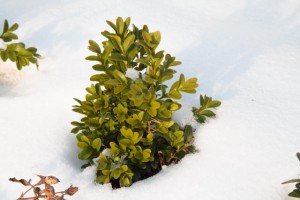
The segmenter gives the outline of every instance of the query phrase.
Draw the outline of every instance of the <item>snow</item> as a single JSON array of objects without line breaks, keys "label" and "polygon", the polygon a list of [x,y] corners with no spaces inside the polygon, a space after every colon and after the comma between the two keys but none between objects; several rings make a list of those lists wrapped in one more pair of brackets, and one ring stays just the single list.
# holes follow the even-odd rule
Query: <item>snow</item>
[{"label": "snow", "polygon": [[[128,1],[114,0],[110,1],[88,0],[41,1],[29,0],[25,2],[17,0],[1,1],[0,14],[0,22],[7,18],[10,23],[17,22],[21,25],[17,32],[21,41],[37,47],[44,57],[41,61],[39,72],[34,65],[18,72],[11,63],[1,63],[0,69],[8,72],[0,83],[0,117],[1,199],[16,199],[24,187],[8,181],[9,177],[26,178],[34,178],[34,174],[53,175],[59,178],[61,182],[57,187],[63,189],[72,184],[79,187],[79,192],[69,199],[79,200],[150,199],[253,200],[288,200],[287,194],[295,186],[291,185],[280,185],[284,181],[299,177],[300,165],[295,155],[299,151],[300,131],[300,4],[299,0],[216,0],[210,1],[198,0],[142,1],[134,0]],[[82,171],[80,167],[83,163],[77,159],[76,138],[71,133],[71,121],[80,119],[79,115],[71,111],[71,106],[75,104],[72,98],[83,98],[85,94],[84,88],[90,85],[89,77],[93,74],[92,63],[83,59],[89,55],[87,47],[89,39],[101,42],[104,38],[98,33],[108,28],[104,20],[114,21],[118,16],[126,17],[131,16],[132,22],[140,27],[144,24],[148,25],[151,31],[160,30],[162,34],[162,41],[159,47],[174,56],[184,64],[175,69],[189,77],[195,76],[199,78],[199,88],[196,95],[186,95],[182,101],[185,105],[175,118],[185,124],[193,121],[189,112],[190,107],[199,105],[199,94],[206,94],[222,101],[222,106],[217,110],[218,117],[197,129],[195,142],[200,151],[183,159],[179,164],[167,167],[154,177],[135,183],[132,187],[114,190],[108,185],[97,185],[92,182],[95,177],[95,166]]]},{"label": "snow", "polygon": [[2,49],[6,48],[6,44],[1,40],[0,43],[0,48],[4,48]]},{"label": "snow", "polygon": [[139,78],[139,71],[136,70],[132,68],[128,68],[126,72],[126,77],[133,79],[131,80],[137,80],[135,79]]}]

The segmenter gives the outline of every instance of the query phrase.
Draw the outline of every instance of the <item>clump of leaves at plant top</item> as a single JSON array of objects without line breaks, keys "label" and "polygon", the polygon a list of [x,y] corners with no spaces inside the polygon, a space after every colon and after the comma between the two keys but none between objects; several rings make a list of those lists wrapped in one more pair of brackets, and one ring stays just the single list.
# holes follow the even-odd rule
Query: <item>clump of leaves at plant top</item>
[{"label": "clump of leaves at plant top", "polygon": [[26,48],[24,43],[18,42],[20,43],[8,43],[13,40],[17,40],[18,36],[14,33],[18,28],[19,27],[17,23],[16,23],[11,26],[9,26],[9,24],[7,20],[4,21],[3,31],[0,37],[1,40],[6,43],[6,49],[0,48],[0,57],[4,62],[8,60],[8,59],[13,62],[15,62],[18,70],[22,70],[22,67],[30,65],[30,63],[35,64],[38,68],[38,60],[41,56],[37,53],[37,48],[33,47]]},{"label": "clump of leaves at plant top", "polygon": [[106,31],[100,33],[108,39],[100,45],[94,41],[89,41],[89,50],[95,53],[85,59],[96,62],[92,69],[98,72],[89,79],[95,82],[85,89],[88,93],[84,100],[75,99],[79,105],[74,106],[74,111],[84,115],[80,122],[71,122],[75,127],[71,132],[77,134],[78,146],[81,150],[78,156],[80,160],[88,160],[88,165],[97,164],[97,175],[96,182],[103,184],[111,183],[114,188],[128,186],[137,181],[144,179],[157,173],[161,170],[163,165],[168,165],[172,163],[176,163],[186,155],[195,151],[193,131],[190,125],[182,127],[171,119],[173,112],[179,110],[182,106],[176,101],[182,98],[182,93],[196,93],[197,83],[197,78],[186,78],[182,73],[177,80],[168,86],[165,82],[173,78],[176,72],[174,69],[181,63],[169,54],[156,50],[161,40],[161,35],[159,31],[151,32],[145,24],[142,29],[133,26],[130,30],[130,17],[125,20],[119,17],[115,23],[107,21],[108,25],[112,28],[112,32]]},{"label": "clump of leaves at plant top", "polygon": [[[295,186],[296,187],[293,191],[288,194],[290,197],[300,198],[300,179],[294,179],[287,181],[282,183],[282,184],[295,183],[296,183]],[[298,153],[296,154],[299,161],[300,161],[300,153]]]}]

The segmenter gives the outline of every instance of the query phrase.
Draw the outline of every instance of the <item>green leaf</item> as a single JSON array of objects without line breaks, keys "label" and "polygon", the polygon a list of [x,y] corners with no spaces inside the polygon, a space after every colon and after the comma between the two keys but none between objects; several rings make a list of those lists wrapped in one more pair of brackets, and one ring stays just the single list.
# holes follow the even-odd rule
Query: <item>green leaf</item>
[{"label": "green leaf", "polygon": [[98,151],[100,150],[101,146],[102,142],[101,144],[101,139],[99,138],[95,138],[97,139],[94,139],[92,143],[92,147]]},{"label": "green leaf", "polygon": [[96,178],[96,182],[104,184],[106,183],[110,183],[109,182],[110,179],[108,175],[101,175]]},{"label": "green leaf", "polygon": [[124,56],[119,53],[111,53],[110,59],[112,60],[119,61],[125,61],[126,59]]},{"label": "green leaf", "polygon": [[77,133],[80,131],[80,127],[76,127],[72,129],[71,132],[72,133],[76,134]]},{"label": "green leaf", "polygon": [[114,94],[118,94],[123,91],[126,87],[126,85],[117,85],[114,90]]},{"label": "green leaf", "polygon": [[122,135],[126,138],[130,138],[130,140],[133,136],[133,133],[131,129],[130,128],[126,128],[124,125],[120,130]]},{"label": "green leaf", "polygon": [[110,37],[112,44],[114,48],[115,49],[119,51],[119,52],[123,52],[122,46],[121,43],[121,38],[118,36],[115,35]]},{"label": "green leaf", "polygon": [[94,41],[93,40],[89,40],[89,45],[90,43],[89,50],[95,53],[101,54],[101,50],[99,45]]},{"label": "green leaf", "polygon": [[170,91],[172,91],[178,89],[179,83],[179,81],[177,81],[173,83],[170,89]]},{"label": "green leaf", "polygon": [[13,32],[14,31],[18,29],[19,25],[16,23],[12,25],[9,29],[9,31]]},{"label": "green leaf", "polygon": [[135,37],[134,35],[128,35],[123,44],[124,53],[126,53],[130,46],[133,44]]},{"label": "green leaf", "polygon": [[86,142],[78,142],[77,145],[78,147],[83,149],[89,146]]},{"label": "green leaf", "polygon": [[143,153],[140,151],[139,151],[135,153],[134,156],[136,159],[141,160],[143,159]]},{"label": "green leaf", "polygon": [[90,144],[90,141],[87,136],[83,135],[81,137],[81,141],[86,142],[88,144]]},{"label": "green leaf", "polygon": [[33,47],[29,47],[27,50],[33,54],[35,54],[37,52],[37,48]]},{"label": "green leaf", "polygon": [[149,158],[151,154],[151,150],[149,149],[145,149],[143,152],[143,158],[145,158],[145,159]]},{"label": "green leaf", "polygon": [[130,147],[132,144],[130,139],[128,139],[124,138],[126,139],[122,139],[118,142],[121,144],[127,147]]},{"label": "green leaf", "polygon": [[135,62],[141,63],[147,66],[150,66],[150,64],[148,60],[144,59],[136,59]]},{"label": "green leaf", "polygon": [[169,97],[174,99],[178,99],[177,100],[182,98],[182,96],[180,92],[175,90],[171,91],[168,93],[168,95]]},{"label": "green leaf", "polygon": [[106,74],[97,74],[90,77],[91,82],[92,81],[99,81],[104,82],[110,79],[109,78]]},{"label": "green leaf", "polygon": [[220,106],[221,104],[221,102],[216,100],[212,100],[214,101],[210,101],[207,105],[207,107],[211,108],[215,108]]},{"label": "green leaf", "polygon": [[113,76],[120,81],[126,84],[127,84],[127,80],[125,75],[121,72],[118,70],[114,70],[113,72]]},{"label": "green leaf", "polygon": [[7,51],[1,51],[1,58],[4,62],[8,59],[8,55]]},{"label": "green leaf", "polygon": [[90,157],[93,153],[93,150],[91,148],[87,147],[88,148],[85,148],[79,153],[78,158],[82,160],[86,160],[90,158]]},{"label": "green leaf", "polygon": [[127,178],[129,177],[125,177],[120,179],[120,183],[121,187],[127,187],[131,185],[132,183],[131,179]]},{"label": "green leaf", "polygon": [[87,57],[84,59],[91,61],[99,61],[99,60],[98,56],[97,56],[92,55]]},{"label": "green leaf", "polygon": [[97,64],[92,67],[92,68],[97,71],[105,71],[105,66],[100,64]]},{"label": "green leaf", "polygon": [[176,111],[180,109],[181,107],[181,105],[177,103],[172,103],[170,106],[170,110],[172,111]]},{"label": "green leaf", "polygon": [[192,141],[193,137],[193,133],[192,126],[188,125],[186,125],[184,129],[184,139],[185,143],[190,143]]},{"label": "green leaf", "polygon": [[152,84],[158,81],[158,80],[147,75],[146,75],[144,79],[146,82]]},{"label": "green leaf", "polygon": [[114,179],[118,179],[120,176],[121,172],[120,168],[118,168],[114,169],[111,173],[111,175]]},{"label": "green leaf", "polygon": [[290,193],[288,195],[292,197],[300,198],[300,190],[296,189],[294,190]]},{"label": "green leaf", "polygon": [[119,85],[122,83],[117,79],[110,79],[104,83],[106,84],[104,85],[111,85],[114,86]]},{"label": "green leaf", "polygon": [[22,68],[22,64],[18,58],[16,61],[18,71],[19,70],[23,69]]},{"label": "green leaf", "polygon": [[120,35],[122,35],[124,30],[124,23],[122,18],[120,17],[118,17],[116,21],[117,31]]},{"label": "green leaf", "polygon": [[8,52],[8,58],[13,62],[15,62],[17,58],[16,53],[14,52]]},{"label": "green leaf", "polygon": [[200,114],[205,116],[208,117],[214,117],[215,115],[215,113],[210,110],[205,110],[200,113]]},{"label": "green leaf", "polygon": [[127,17],[124,23],[125,23],[126,28],[128,28],[130,24],[131,19],[129,18],[131,17]]},{"label": "green leaf", "polygon": [[102,57],[103,61],[105,62],[108,58],[113,49],[113,46],[112,45],[108,43],[109,44],[105,45],[104,51]]},{"label": "green leaf", "polygon": [[143,38],[145,41],[150,43],[152,40],[150,34],[145,31],[143,31],[142,34]]},{"label": "green leaf", "polygon": [[128,166],[126,165],[122,165],[121,168],[123,171],[128,171]]},{"label": "green leaf", "polygon": [[157,109],[151,108],[147,110],[148,114],[153,117],[155,117],[157,114]]},{"label": "green leaf", "polygon": [[175,61],[171,62],[169,66],[177,66],[183,64],[179,61]]},{"label": "green leaf", "polygon": [[161,39],[161,35],[160,31],[157,31],[150,34],[150,35],[152,39],[152,43],[157,44],[156,46],[160,43]]},{"label": "green leaf", "polygon": [[7,32],[7,31],[9,27],[9,25],[7,19],[5,19],[3,29],[3,33]]},{"label": "green leaf", "polygon": [[116,34],[117,32],[117,28],[115,24],[110,21],[107,20],[106,23],[115,30]]},{"label": "green leaf", "polygon": [[18,51],[18,56],[24,57],[28,58],[33,56],[33,54],[31,52],[24,49],[20,49],[22,50]]},{"label": "green leaf", "polygon": [[14,39],[18,39],[18,36],[15,34],[11,32],[5,32],[2,36],[4,37],[2,38]]},{"label": "green leaf", "polygon": [[180,91],[188,93],[196,93],[196,89],[194,89],[198,87],[197,80],[197,78],[191,78],[186,81],[183,79],[184,82],[181,82],[180,80],[180,84],[178,88]]}]

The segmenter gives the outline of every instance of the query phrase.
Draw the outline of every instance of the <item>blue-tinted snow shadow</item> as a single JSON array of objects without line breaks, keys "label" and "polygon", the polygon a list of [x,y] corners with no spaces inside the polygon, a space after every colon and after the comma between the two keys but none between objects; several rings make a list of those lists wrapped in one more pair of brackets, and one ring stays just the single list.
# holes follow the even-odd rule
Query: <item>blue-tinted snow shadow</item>
[{"label": "blue-tinted snow shadow", "polygon": [[[199,37],[199,41],[195,41],[194,45],[189,48],[182,51],[176,57],[183,62],[182,67],[177,68],[179,73],[183,73],[188,77],[198,77],[199,87],[196,93],[204,93],[217,99],[225,100],[230,99],[237,95],[238,91],[233,83],[255,64],[255,61],[266,51],[280,46],[289,44],[294,45],[295,41],[299,41],[300,29],[300,21],[296,22],[290,19],[297,19],[296,16],[300,8],[296,8],[287,14],[278,15],[281,11],[281,2],[278,0],[276,4],[274,3],[271,8],[267,2],[260,1],[252,2],[248,2],[244,9],[237,12],[216,24],[214,28],[203,35]],[[198,97],[188,95],[184,95],[183,101],[193,103]],[[267,8],[274,11],[265,13]],[[273,66],[268,66],[271,71]]]}]

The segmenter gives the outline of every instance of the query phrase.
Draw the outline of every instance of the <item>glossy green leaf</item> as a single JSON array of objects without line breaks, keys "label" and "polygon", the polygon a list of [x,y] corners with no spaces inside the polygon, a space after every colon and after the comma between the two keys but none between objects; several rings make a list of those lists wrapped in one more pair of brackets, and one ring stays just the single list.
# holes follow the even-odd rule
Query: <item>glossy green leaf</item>
[{"label": "glossy green leaf", "polygon": [[135,39],[135,36],[134,35],[131,35],[127,36],[127,37],[124,42],[123,45],[124,52],[126,53],[129,48],[133,43]]},{"label": "glossy green leaf", "polygon": [[83,149],[84,148],[88,147],[89,145],[85,142],[78,142],[77,145],[78,147]]},{"label": "glossy green leaf", "polygon": [[117,28],[115,24],[110,21],[107,20],[106,22],[109,26],[113,28],[116,33],[117,33]]},{"label": "glossy green leaf", "polygon": [[2,36],[3,38],[14,39],[18,39],[18,36],[15,34],[11,32],[5,32]]},{"label": "glossy green leaf", "polygon": [[18,29],[19,25],[16,23],[12,25],[9,29],[9,31],[13,32],[14,31]]},{"label": "glossy green leaf", "polygon": [[3,29],[3,33],[7,32],[8,28],[9,28],[9,24],[7,20],[8,19],[5,19]]},{"label": "glossy green leaf", "polygon": [[90,157],[93,153],[93,150],[91,148],[87,147],[88,148],[84,148],[78,155],[78,158],[82,160],[86,160],[90,158]]},{"label": "glossy green leaf", "polygon": [[98,151],[100,150],[101,146],[102,142],[101,144],[101,139],[99,138],[95,138],[97,139],[94,139],[92,143],[92,147]]},{"label": "glossy green leaf", "polygon": [[178,99],[177,100],[182,98],[182,96],[180,92],[175,90],[171,91],[168,93],[168,95],[169,97],[174,99]]},{"label": "glossy green leaf", "polygon": [[122,33],[123,35],[124,27],[124,23],[122,18],[120,17],[118,17],[116,21],[117,32],[121,35]]}]

